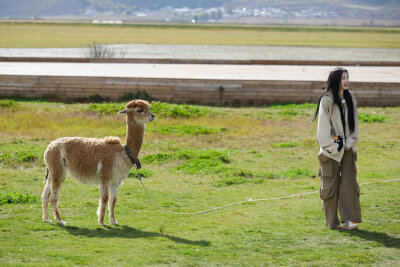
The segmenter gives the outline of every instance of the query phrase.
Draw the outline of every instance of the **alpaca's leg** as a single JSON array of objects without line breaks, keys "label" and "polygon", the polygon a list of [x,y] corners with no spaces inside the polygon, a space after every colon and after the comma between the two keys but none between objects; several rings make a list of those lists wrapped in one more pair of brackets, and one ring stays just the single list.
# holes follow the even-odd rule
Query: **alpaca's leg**
[{"label": "alpaca's leg", "polygon": [[108,200],[109,197],[108,192],[108,186],[105,184],[101,183],[100,186],[100,197],[98,211],[97,209],[98,221],[99,225],[105,226],[104,221],[106,207]]},{"label": "alpaca's leg", "polygon": [[66,169],[65,171],[64,161],[61,156],[61,153],[58,147],[50,145],[46,151],[44,156],[48,172],[46,176],[47,178],[46,185],[42,196],[43,204],[43,219],[46,221],[50,221],[48,218],[48,213],[47,211],[49,200],[53,208],[54,217],[58,223],[65,224],[65,222],[61,219],[60,214],[58,209],[58,205],[59,193],[61,185],[65,179]]},{"label": "alpaca's leg", "polygon": [[59,194],[62,182],[62,180],[54,181],[53,179],[51,186],[50,202],[53,208],[54,217],[58,224],[66,224],[66,222],[65,222],[61,219],[58,207]]},{"label": "alpaca's leg", "polygon": [[118,187],[114,186],[112,186],[110,187],[108,204],[109,208],[109,215],[110,223],[115,225],[119,223],[115,220],[114,211],[115,204],[117,200],[117,193]]},{"label": "alpaca's leg", "polygon": [[48,217],[48,210],[49,200],[51,192],[51,184],[49,176],[47,180],[42,195],[42,203],[43,217],[43,221],[46,222],[50,223],[52,222]]},{"label": "alpaca's leg", "polygon": [[65,179],[65,168],[60,160],[55,160],[53,168],[50,168],[50,178],[49,176],[50,184],[50,202],[53,208],[54,217],[57,222],[58,223],[63,224],[67,224],[61,219],[58,207],[59,195],[61,186]]}]

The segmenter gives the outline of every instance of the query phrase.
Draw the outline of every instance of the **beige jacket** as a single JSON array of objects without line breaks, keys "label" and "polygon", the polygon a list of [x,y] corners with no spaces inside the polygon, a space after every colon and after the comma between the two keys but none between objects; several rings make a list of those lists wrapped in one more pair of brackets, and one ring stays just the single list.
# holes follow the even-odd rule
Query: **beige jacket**
[{"label": "beige jacket", "polygon": [[322,153],[328,157],[333,159],[338,162],[341,162],[344,152],[345,147],[351,148],[354,153],[356,151],[355,146],[358,140],[358,118],[357,103],[353,93],[352,97],[354,109],[355,124],[354,131],[351,135],[350,132],[348,122],[348,111],[347,104],[344,108],[346,124],[346,133],[345,144],[340,152],[337,151],[339,145],[335,143],[333,138],[336,136],[344,137],[344,130],[341,121],[340,110],[338,106],[334,104],[333,96],[330,91],[322,97],[320,104],[318,120],[318,126],[317,135],[320,146],[320,153]]}]

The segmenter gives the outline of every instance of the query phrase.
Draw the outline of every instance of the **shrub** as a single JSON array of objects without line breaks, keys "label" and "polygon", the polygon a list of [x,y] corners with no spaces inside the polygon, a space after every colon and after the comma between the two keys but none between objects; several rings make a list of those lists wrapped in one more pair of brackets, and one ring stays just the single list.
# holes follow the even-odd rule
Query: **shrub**
[{"label": "shrub", "polygon": [[99,103],[106,102],[110,101],[110,99],[106,97],[104,97],[98,94],[94,94],[86,97],[82,97],[70,99],[66,102],[79,103]]},{"label": "shrub", "polygon": [[144,100],[151,102],[157,100],[157,99],[148,94],[144,89],[143,91],[137,90],[135,94],[131,92],[125,94],[122,99],[124,101],[130,101],[135,99],[139,99]]},{"label": "shrub", "polygon": [[171,159],[173,157],[172,153],[157,153],[159,154],[148,155],[143,158],[143,161],[147,163],[159,162],[158,163],[164,162]]},{"label": "shrub", "polygon": [[202,107],[189,105],[182,104],[184,105],[171,104],[163,102],[153,102],[151,105],[151,110],[157,115],[164,117],[185,118],[198,117],[203,116],[210,113],[210,109],[206,107]]},{"label": "shrub", "polygon": [[311,103],[306,103],[302,104],[286,104],[272,105],[267,108],[276,109],[289,109],[293,110],[294,109],[296,110],[300,109],[304,109],[315,110],[317,106],[317,104]]},{"label": "shrub", "polygon": [[384,122],[388,119],[387,118],[386,116],[373,113],[359,113],[358,118],[359,118],[359,122],[371,123],[380,122]]},{"label": "shrub", "polygon": [[115,51],[111,49],[106,46],[97,44],[98,43],[94,42],[90,44],[89,45],[89,52],[88,57],[91,58],[113,58],[115,55]]},{"label": "shrub", "polygon": [[39,197],[36,196],[29,193],[8,192],[7,192],[0,194],[0,206],[6,204],[18,204],[35,202],[39,200]]},{"label": "shrub", "polygon": [[286,109],[282,111],[277,112],[279,113],[278,114],[290,116],[295,116],[299,114],[299,112],[293,109]]},{"label": "shrub", "polygon": [[234,101],[232,103],[232,107],[240,107],[241,105],[241,100],[239,99],[234,99]]},{"label": "shrub", "polygon": [[231,162],[227,152],[223,151],[209,150],[183,150],[170,153],[160,153],[143,157],[143,162],[150,163],[154,162],[163,163],[169,161],[179,162],[175,168],[186,173],[193,174],[213,174],[222,172],[228,170],[227,164]]},{"label": "shrub", "polygon": [[226,171],[230,169],[225,165],[231,162],[227,152],[222,151],[210,150],[185,150],[183,151],[179,151],[174,153],[179,160],[185,160],[181,164],[176,167],[177,170],[181,170],[186,173],[193,174],[214,174]]},{"label": "shrub", "polygon": [[0,100],[0,108],[6,108],[17,107],[18,105],[18,103],[16,101],[8,99],[2,99],[4,100]]},{"label": "shrub", "polygon": [[[210,113],[210,109],[206,107],[193,106],[189,105],[183,105],[171,104],[163,102],[152,102],[150,108],[152,112],[159,116],[163,117],[184,118],[199,117]],[[121,103],[104,103],[98,104],[94,103],[88,105],[85,110],[93,112],[98,112],[104,114],[115,114],[120,110],[124,109],[125,105]],[[131,97],[135,98],[134,96]]]},{"label": "shrub", "polygon": [[[151,170],[145,169],[141,169],[138,171],[140,176],[143,178],[147,178],[152,176],[153,174]],[[133,168],[130,172],[128,176],[130,178],[138,178],[137,175],[137,173],[136,168]]]},{"label": "shrub", "polygon": [[36,145],[32,145],[26,144],[22,141],[18,143],[14,142],[10,144],[6,143],[0,143],[0,162],[3,163],[3,162],[7,164],[14,165],[18,163],[31,162],[41,158],[44,152],[44,148],[40,146]]}]

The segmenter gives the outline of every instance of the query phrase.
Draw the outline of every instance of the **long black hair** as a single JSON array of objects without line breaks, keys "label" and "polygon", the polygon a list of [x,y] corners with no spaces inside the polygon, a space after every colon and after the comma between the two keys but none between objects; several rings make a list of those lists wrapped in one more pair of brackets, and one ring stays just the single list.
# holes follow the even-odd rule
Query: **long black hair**
[{"label": "long black hair", "polygon": [[[346,73],[348,76],[348,71],[343,68],[336,68],[332,71],[331,71],[326,82],[322,88],[323,89],[323,93],[319,99],[318,104],[313,121],[317,118],[319,112],[320,104],[322,98],[326,93],[331,92],[333,96],[334,100],[334,106],[335,104],[339,107],[341,115],[341,119],[344,131],[345,131],[345,119],[342,105],[339,94],[341,81],[343,73]],[[354,132],[355,125],[354,114],[354,109],[353,105],[352,96],[349,90],[344,90],[343,95],[348,107],[348,125],[349,123],[350,134]]]}]

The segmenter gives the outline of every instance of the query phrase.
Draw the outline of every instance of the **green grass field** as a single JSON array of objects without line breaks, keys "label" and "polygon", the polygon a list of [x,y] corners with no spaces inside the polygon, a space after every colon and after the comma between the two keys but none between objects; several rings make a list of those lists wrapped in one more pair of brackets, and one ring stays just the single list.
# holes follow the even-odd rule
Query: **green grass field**
[{"label": "green grass field", "polygon": [[400,48],[400,28],[354,27],[292,26],[250,26],[214,25],[154,24],[95,25],[87,23],[34,23],[6,22],[2,21],[0,25],[0,47],[7,48],[43,48],[66,47],[85,47],[94,42],[102,44],[185,44],[208,45],[268,45],[291,46],[332,47],[370,48]]},{"label": "green grass field", "polygon": [[[358,146],[358,183],[372,182],[361,187],[361,199],[363,222],[357,231],[333,231],[325,226],[319,195],[315,194],[288,199],[243,204],[201,215],[178,216],[165,213],[153,206],[132,173],[119,190],[115,213],[120,226],[98,227],[96,212],[99,195],[99,187],[80,183],[68,175],[61,191],[60,212],[67,226],[42,223],[40,197],[44,184],[45,168],[42,157],[47,144],[53,139],[64,136],[81,136],[92,137],[119,136],[124,140],[125,132],[124,117],[114,113],[124,104],[73,104],[0,100],[0,265],[68,266],[73,265],[134,265],[225,266],[229,265],[252,266],[269,265],[314,266],[334,265],[343,266],[355,265],[396,266],[400,265],[400,190],[399,181],[385,183],[382,181],[399,178],[398,152],[400,145],[400,108],[360,108],[360,138]],[[315,104],[283,105],[260,108],[225,108],[154,103],[153,110],[157,116],[156,121],[147,124],[145,141],[140,156],[143,167],[144,182],[155,200],[166,209],[177,212],[194,212],[248,199],[272,198],[319,190],[319,178],[313,178],[318,172],[316,130],[316,123],[311,123]]]}]

